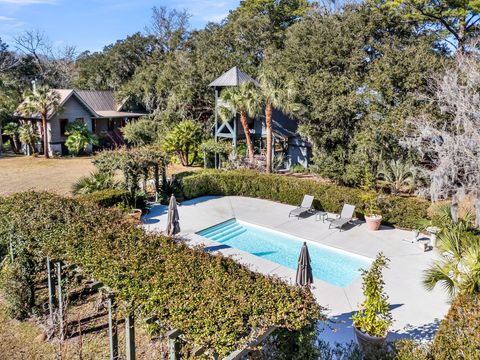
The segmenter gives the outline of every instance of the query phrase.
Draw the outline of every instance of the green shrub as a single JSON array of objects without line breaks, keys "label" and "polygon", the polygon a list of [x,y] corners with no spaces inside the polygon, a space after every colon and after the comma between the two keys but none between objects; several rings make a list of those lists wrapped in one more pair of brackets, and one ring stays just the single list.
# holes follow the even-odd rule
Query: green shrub
[{"label": "green shrub", "polygon": [[[356,206],[356,216],[364,217],[366,205],[362,200],[363,190],[330,184],[320,183],[311,179],[303,179],[273,174],[268,174],[245,170],[226,171],[212,170],[206,170],[186,176],[180,176],[185,199],[189,199],[207,195],[231,195],[252,197],[266,199],[292,205],[300,204],[305,193],[315,196],[314,206],[316,209],[339,213],[344,203],[349,203]],[[384,196],[379,207],[384,223],[404,228],[417,228],[419,222],[428,218],[427,210],[429,206],[429,202],[420,198],[396,196]]]},{"label": "green shrub", "polygon": [[137,193],[133,199],[129,191],[115,188],[110,189],[102,190],[90,193],[77,196],[78,199],[82,201],[92,202],[102,207],[107,208],[113,207],[124,208],[138,208],[144,210],[147,206],[147,201],[145,195],[141,193]]},{"label": "green shrub", "polygon": [[31,301],[35,298],[32,293],[32,288],[29,284],[28,274],[26,274],[21,264],[17,263],[7,263],[2,267],[0,274],[0,286],[4,300],[5,300],[7,314],[11,317],[17,319],[25,319],[30,313],[34,305]]},{"label": "green shrub", "polygon": [[460,295],[453,303],[446,317],[442,321],[434,339],[431,349],[431,354],[435,356],[435,359],[458,359],[473,360],[479,358],[480,350],[480,295]]},{"label": "green shrub", "polygon": [[98,191],[103,190],[114,188],[117,186],[111,173],[105,172],[96,171],[91,173],[87,176],[79,178],[72,186],[72,194],[74,195],[87,194]]},{"label": "green shrub", "polygon": [[[128,303],[128,311],[135,312],[138,317],[156,317],[166,329],[178,328],[183,331],[188,342],[209,347],[222,356],[246,344],[253,332],[272,326],[276,326],[293,331],[298,331],[324,316],[310,291],[287,284],[279,279],[253,272],[229,258],[208,253],[201,248],[190,248],[183,241],[145,232],[117,210],[100,208],[93,204],[46,193],[28,192],[13,195],[0,202],[0,244],[6,245],[11,239],[11,230],[15,229],[15,248],[28,250],[29,257],[40,269],[47,255],[56,261],[62,260],[80,266],[83,273],[101,282],[116,292],[118,303]],[[25,246],[17,246],[17,242],[22,242]]]},{"label": "green shrub", "polygon": [[388,330],[392,323],[392,316],[390,312],[388,298],[384,291],[385,283],[383,279],[383,270],[388,267],[389,259],[385,257],[383,253],[379,253],[369,269],[362,269],[362,278],[363,282],[362,287],[365,298],[364,302],[360,305],[360,309],[352,317],[355,326],[361,331],[371,336],[382,337],[387,335]]}]

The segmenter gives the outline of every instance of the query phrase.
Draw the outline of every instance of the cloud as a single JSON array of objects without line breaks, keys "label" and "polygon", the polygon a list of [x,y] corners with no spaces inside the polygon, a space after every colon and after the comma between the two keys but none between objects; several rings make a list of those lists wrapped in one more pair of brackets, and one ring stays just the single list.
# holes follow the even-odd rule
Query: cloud
[{"label": "cloud", "polygon": [[213,14],[202,17],[203,20],[209,22],[220,22],[226,18],[229,14],[227,13],[222,13],[220,14]]},{"label": "cloud", "polygon": [[41,4],[55,4],[59,1],[57,0],[0,0],[0,4],[22,5]]},{"label": "cloud", "polygon": [[0,22],[3,21],[13,21],[17,19],[14,18],[3,16],[0,15]]},{"label": "cloud", "polygon": [[211,0],[191,0],[188,2],[180,2],[176,4],[175,8],[186,8],[188,12],[193,15],[193,20],[199,20],[202,22],[219,22],[226,18],[229,14],[229,10],[233,9],[238,6],[240,0],[225,0],[221,1]]}]

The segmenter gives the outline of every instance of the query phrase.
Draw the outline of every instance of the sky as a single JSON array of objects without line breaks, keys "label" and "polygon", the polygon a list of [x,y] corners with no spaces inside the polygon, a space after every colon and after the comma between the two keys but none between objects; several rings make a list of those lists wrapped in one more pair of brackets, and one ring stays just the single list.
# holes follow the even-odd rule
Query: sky
[{"label": "sky", "polygon": [[78,52],[87,50],[94,51],[100,50],[105,46],[141,30],[143,33],[151,18],[151,9],[155,6],[165,6],[169,8],[186,9],[191,15],[190,24],[192,28],[202,28],[210,21],[218,22],[227,16],[229,12],[238,6],[239,0],[119,0],[0,0],[0,37],[13,48],[13,38],[22,32],[28,30],[37,29],[45,33],[54,47],[61,48],[70,45],[76,46]]}]

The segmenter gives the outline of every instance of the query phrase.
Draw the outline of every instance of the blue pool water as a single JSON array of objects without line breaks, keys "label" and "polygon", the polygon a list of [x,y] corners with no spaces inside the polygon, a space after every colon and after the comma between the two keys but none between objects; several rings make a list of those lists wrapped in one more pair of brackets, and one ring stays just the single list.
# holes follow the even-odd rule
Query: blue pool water
[{"label": "blue pool water", "polygon": [[[234,219],[224,222],[196,233],[204,237],[232,247],[236,248],[296,270],[299,254],[304,241],[300,238],[247,223]],[[369,268],[371,261],[367,258],[311,242],[307,242],[311,259],[311,263],[314,277],[343,288],[360,276],[360,268]]]}]

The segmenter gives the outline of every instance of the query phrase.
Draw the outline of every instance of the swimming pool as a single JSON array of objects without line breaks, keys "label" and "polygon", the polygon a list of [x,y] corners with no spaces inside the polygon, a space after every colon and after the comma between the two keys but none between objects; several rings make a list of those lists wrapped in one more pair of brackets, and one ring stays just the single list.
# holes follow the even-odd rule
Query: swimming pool
[{"label": "swimming pool", "polygon": [[[298,258],[304,239],[255,225],[235,219],[232,219],[201,231],[197,232],[198,235],[247,252],[296,270]],[[360,268],[369,268],[371,259],[326,246],[307,241],[311,260],[312,269],[314,277],[334,285],[344,288],[360,276]]]}]

